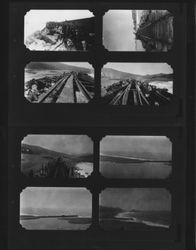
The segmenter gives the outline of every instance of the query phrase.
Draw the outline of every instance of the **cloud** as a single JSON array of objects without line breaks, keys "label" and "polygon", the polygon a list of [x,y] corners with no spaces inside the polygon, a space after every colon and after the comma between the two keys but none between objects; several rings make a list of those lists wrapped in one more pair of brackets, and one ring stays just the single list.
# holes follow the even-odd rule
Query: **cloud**
[{"label": "cloud", "polygon": [[87,214],[91,215],[91,206],[92,202],[91,197],[91,193],[84,188],[54,188],[46,187],[42,188],[36,187],[28,187],[21,193],[20,198],[20,209],[21,213],[25,213],[25,212],[44,215],[60,214],[64,213],[65,214],[78,214],[82,215]]},{"label": "cloud", "polygon": [[165,189],[159,188],[109,188],[104,190],[101,194],[101,205],[105,206],[118,207],[124,209],[128,211],[132,209],[145,210],[151,211],[153,210],[157,211],[162,210],[170,210],[171,208],[171,196],[169,192]]}]

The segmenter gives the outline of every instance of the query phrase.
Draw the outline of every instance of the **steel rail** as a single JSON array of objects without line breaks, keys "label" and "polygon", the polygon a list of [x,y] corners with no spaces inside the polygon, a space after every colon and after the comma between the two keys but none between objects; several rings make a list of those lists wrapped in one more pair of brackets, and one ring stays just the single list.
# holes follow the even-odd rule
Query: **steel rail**
[{"label": "steel rail", "polygon": [[136,88],[138,92],[138,97],[140,105],[143,106],[143,105],[140,93],[141,91],[140,87],[138,85],[137,83]]},{"label": "steel rail", "polygon": [[74,74],[74,79],[77,86],[82,93],[86,98],[89,102],[93,97],[92,96],[87,90],[84,86],[79,80],[77,77],[77,76],[74,72],[73,76]]},{"label": "steel rail", "polygon": [[170,98],[168,98],[164,96],[160,93],[157,91],[155,93],[156,95],[161,97],[163,99],[167,99],[165,100],[170,101]]},{"label": "steel rail", "polygon": [[109,104],[114,105],[118,104],[117,103],[120,99],[121,98],[125,91],[124,89],[121,89],[111,101]]},{"label": "steel rail", "polygon": [[141,89],[139,92],[141,96],[148,106],[149,105],[150,105],[146,98],[142,92]]},{"label": "steel rail", "polygon": [[125,90],[125,91],[122,98],[122,105],[126,105],[127,104],[130,91],[130,89],[132,85],[132,83],[130,83]]},{"label": "steel rail", "polygon": [[64,82],[68,80],[68,79],[71,75],[71,73],[69,73],[69,74],[62,77],[49,91],[42,97],[38,100],[38,103],[42,103],[45,99],[49,97],[51,93],[59,87],[61,87],[64,83]]}]

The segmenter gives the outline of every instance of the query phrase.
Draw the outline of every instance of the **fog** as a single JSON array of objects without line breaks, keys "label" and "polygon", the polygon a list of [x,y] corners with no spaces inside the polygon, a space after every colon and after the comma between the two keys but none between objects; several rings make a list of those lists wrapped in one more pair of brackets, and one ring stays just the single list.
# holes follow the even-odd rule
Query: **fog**
[{"label": "fog", "polygon": [[103,154],[108,154],[116,156],[117,155],[130,157],[143,158],[151,160],[164,160],[166,161],[171,160],[172,154],[172,145],[170,141],[167,137],[163,136],[107,136],[102,139],[100,147],[100,152]]},{"label": "fog", "polygon": [[127,211],[129,211],[133,209],[142,210],[154,211],[167,210],[167,211],[171,210],[171,196],[169,192],[165,189],[157,188],[108,188],[103,191],[100,196],[101,205],[103,206],[114,207],[118,207],[123,209]]},{"label": "fog", "polygon": [[23,139],[22,143],[39,146],[42,147],[59,152],[70,154],[92,154],[93,152],[93,143],[91,139],[88,136],[84,135],[28,135]]}]

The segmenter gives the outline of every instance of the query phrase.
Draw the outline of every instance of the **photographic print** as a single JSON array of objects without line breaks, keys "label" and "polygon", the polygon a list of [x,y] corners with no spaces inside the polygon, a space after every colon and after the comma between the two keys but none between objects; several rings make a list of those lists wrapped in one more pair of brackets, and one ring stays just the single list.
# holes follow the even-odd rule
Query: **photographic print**
[{"label": "photographic print", "polygon": [[93,14],[87,10],[43,10],[30,10],[25,16],[24,39],[24,43],[26,47],[30,50],[51,51],[87,51],[93,47],[95,41],[94,40],[95,35],[94,18]]},{"label": "photographic print", "polygon": [[37,187],[28,187],[24,189],[20,195],[20,223],[22,227],[28,230],[85,230],[89,227],[91,223],[92,205],[92,200],[90,192],[83,188],[71,188]]},{"label": "photographic print", "polygon": [[167,137],[163,136],[107,136],[102,139],[100,146],[100,166],[101,172],[105,177],[110,178],[143,178],[147,179],[151,178],[158,179],[164,179],[170,176],[172,171],[172,143]]},{"label": "photographic print", "polygon": [[103,43],[106,49],[110,51],[135,51],[158,52],[167,51],[171,50],[173,43],[173,16],[169,11],[165,10],[110,10],[103,16]]},{"label": "photographic print", "polygon": [[94,96],[94,91],[95,87],[94,80],[94,69],[89,63],[85,62],[32,62],[26,65],[24,75],[24,95],[27,100],[32,103],[87,103],[91,102]]},{"label": "photographic print", "polygon": [[108,63],[102,68],[101,77],[101,104],[119,105],[142,106],[154,106],[159,107],[170,103],[172,99],[173,95],[173,70],[169,64],[165,63]]},{"label": "photographic print", "polygon": [[29,135],[25,137],[21,143],[21,171],[24,176],[32,178],[36,177],[43,178],[62,178],[66,180],[70,178],[86,178],[92,173],[93,169],[93,142],[88,136],[84,135]]},{"label": "photographic print", "polygon": [[100,224],[103,229],[108,230],[146,230],[160,228],[164,228],[168,229],[170,225],[171,221],[171,195],[167,190],[159,188],[108,188],[101,192],[100,199],[100,206],[99,210],[100,216]]}]

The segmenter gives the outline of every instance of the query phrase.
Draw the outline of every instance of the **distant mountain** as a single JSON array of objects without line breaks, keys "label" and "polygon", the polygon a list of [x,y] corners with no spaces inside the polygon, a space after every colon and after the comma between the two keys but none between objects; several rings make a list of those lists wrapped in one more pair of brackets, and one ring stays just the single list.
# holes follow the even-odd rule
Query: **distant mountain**
[{"label": "distant mountain", "polygon": [[132,78],[141,81],[148,81],[146,82],[155,81],[172,81],[173,79],[173,74],[166,74],[162,73],[149,75],[150,74],[145,75],[131,74],[133,73],[124,72],[112,69],[113,68],[103,68],[102,71],[102,77],[108,78],[111,79],[121,80],[129,78]]},{"label": "distant mountain", "polygon": [[149,81],[147,82],[154,81],[172,81],[173,79],[173,74],[167,74],[162,73],[158,74],[148,75],[142,76],[142,77],[144,81]]},{"label": "distant mountain", "polygon": [[134,74],[118,71],[119,70],[115,70],[111,68],[103,68],[102,71],[102,76],[107,78],[114,79],[123,79],[132,78],[137,79],[137,78],[142,76]]},{"label": "distant mountain", "polygon": [[91,73],[92,71],[91,69],[80,67],[70,65],[59,62],[32,62],[28,64],[27,63],[26,69],[31,70],[65,70],[79,72]]}]

